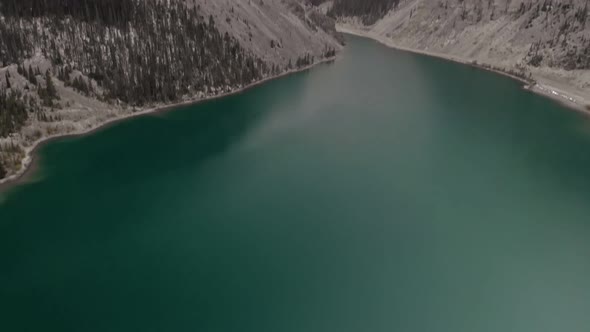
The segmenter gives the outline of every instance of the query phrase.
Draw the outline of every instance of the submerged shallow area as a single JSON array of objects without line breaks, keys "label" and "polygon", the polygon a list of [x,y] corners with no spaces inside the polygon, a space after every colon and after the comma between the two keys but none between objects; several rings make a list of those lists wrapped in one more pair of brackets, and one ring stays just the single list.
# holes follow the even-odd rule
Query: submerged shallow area
[{"label": "submerged shallow area", "polygon": [[0,330],[7,331],[508,331],[590,331],[590,203],[590,119],[521,89],[517,81],[449,62],[393,50],[366,39],[348,37],[348,45],[338,61],[230,97],[123,122],[89,136],[51,143],[42,149],[37,181],[16,188],[4,195],[0,204]]}]

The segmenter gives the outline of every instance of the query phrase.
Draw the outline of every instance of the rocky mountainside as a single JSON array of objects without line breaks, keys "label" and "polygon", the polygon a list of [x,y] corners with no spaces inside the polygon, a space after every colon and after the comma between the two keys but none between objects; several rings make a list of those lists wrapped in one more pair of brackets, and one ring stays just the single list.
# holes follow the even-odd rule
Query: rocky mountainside
[{"label": "rocky mountainside", "polygon": [[555,91],[565,92],[579,102],[590,101],[590,42],[589,1],[585,0],[388,0],[372,0],[374,7],[355,7],[350,4],[363,2],[353,0],[334,0],[330,14],[338,18],[341,28],[363,33],[397,47],[420,51],[461,61],[481,64],[526,77],[530,76],[540,84],[552,87]]},{"label": "rocky mountainside", "polygon": [[[336,31],[334,20],[322,14],[306,0],[207,0],[205,5],[201,4],[200,8],[208,15],[213,15],[219,23],[219,27],[222,32],[227,32],[239,41],[242,46],[268,63],[275,63],[281,66],[288,66],[290,59],[293,63],[298,57],[302,57],[308,54],[317,58],[322,57],[327,50],[341,48],[341,39]],[[195,0],[185,0],[190,2]]]},{"label": "rocky mountainside", "polygon": [[[368,25],[373,24],[398,5],[399,0],[366,0],[362,1],[356,0],[334,0],[329,9],[329,15],[335,17],[350,17],[352,16],[358,18],[363,24]],[[316,0],[316,2],[329,2],[324,0]]]},{"label": "rocky mountainside", "polygon": [[160,106],[191,100],[196,100],[237,90],[258,81],[307,66],[334,55],[341,47],[333,20],[320,13],[313,7],[300,0],[27,0],[0,0],[0,121],[0,178],[14,174],[23,169],[23,160],[34,143],[51,136],[84,132],[112,119],[128,116]]}]

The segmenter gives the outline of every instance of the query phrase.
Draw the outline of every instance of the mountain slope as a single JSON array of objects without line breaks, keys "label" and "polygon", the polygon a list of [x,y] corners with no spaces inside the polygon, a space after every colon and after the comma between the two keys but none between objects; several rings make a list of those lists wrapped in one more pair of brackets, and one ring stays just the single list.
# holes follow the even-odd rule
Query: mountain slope
[{"label": "mountain slope", "polygon": [[[411,49],[466,62],[475,62],[488,65],[526,77],[530,75],[543,86],[553,86],[555,91],[565,90],[580,103],[590,102],[590,23],[588,19],[589,5],[587,0],[440,0],[402,0],[391,2],[387,0],[375,0],[389,3],[388,8],[371,26],[353,11],[340,11],[338,17],[341,28],[363,33],[397,47]],[[340,3],[352,0],[335,0],[335,8]]]},{"label": "mountain slope", "polygon": [[275,63],[279,65],[287,65],[290,59],[293,63],[297,57],[303,56],[308,53],[318,58],[328,49],[340,49],[333,20],[321,14],[312,6],[306,5],[306,1],[294,0],[267,0],[263,1],[241,0],[217,0],[207,2],[207,6],[201,5],[202,10],[208,15],[212,15],[217,21],[222,32],[228,32],[239,41],[241,45],[267,62]]},{"label": "mountain slope", "polygon": [[23,159],[36,142],[47,137],[86,131],[112,119],[128,116],[159,106],[190,100],[196,100],[237,90],[258,81],[309,65],[334,54],[341,46],[332,20],[295,0],[217,0],[0,0],[0,73],[0,179],[5,175],[12,175],[23,169]]}]

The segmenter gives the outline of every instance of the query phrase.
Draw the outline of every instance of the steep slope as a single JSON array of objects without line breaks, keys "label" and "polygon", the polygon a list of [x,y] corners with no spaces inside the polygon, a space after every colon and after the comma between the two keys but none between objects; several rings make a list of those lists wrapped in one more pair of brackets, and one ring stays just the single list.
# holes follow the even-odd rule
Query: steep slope
[{"label": "steep slope", "polygon": [[263,1],[241,0],[218,0],[207,2],[207,6],[201,5],[202,10],[208,15],[213,15],[222,32],[228,32],[239,41],[241,45],[267,62],[279,65],[288,65],[289,60],[294,63],[298,57],[309,54],[317,58],[321,58],[327,50],[340,48],[340,44],[334,37],[338,38],[335,28],[334,20],[322,15],[312,6],[306,5],[307,1],[295,0],[267,0]]},{"label": "steep slope", "polygon": [[338,17],[345,16],[353,16],[359,18],[363,24],[368,25],[373,24],[399,3],[399,0],[366,0],[362,1],[354,0],[334,0],[330,9],[330,15]]},{"label": "steep slope", "polygon": [[[590,103],[590,23],[588,19],[589,4],[586,0],[438,0],[401,0],[392,2],[388,0],[378,0],[388,4],[388,8],[374,24],[367,25],[365,20],[354,11],[331,11],[338,16],[341,29],[364,34],[397,47],[420,51],[461,61],[481,64],[526,77],[531,77],[539,83],[537,88],[566,93],[579,103]],[[335,0],[335,9],[341,3],[352,0]]]},{"label": "steep slope", "polygon": [[263,1],[237,0],[44,0],[0,0],[0,73],[0,178],[16,174],[23,169],[23,159],[37,142],[51,136],[88,131],[110,120],[148,111],[159,106],[200,99],[238,90],[255,82],[310,65],[322,59],[332,57],[341,46],[332,20],[296,0],[267,0]]}]

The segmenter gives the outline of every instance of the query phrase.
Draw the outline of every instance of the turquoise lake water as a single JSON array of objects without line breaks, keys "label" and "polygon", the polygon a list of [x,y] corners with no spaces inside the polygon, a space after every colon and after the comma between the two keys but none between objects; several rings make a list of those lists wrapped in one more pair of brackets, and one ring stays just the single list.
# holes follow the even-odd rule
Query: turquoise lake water
[{"label": "turquoise lake water", "polygon": [[336,62],[268,83],[240,94],[160,114],[132,119],[85,137],[51,143],[40,150],[40,169],[34,182],[9,190],[0,203],[0,331],[88,332],[133,331],[379,332],[384,331],[417,332],[590,332],[590,119],[524,90],[510,79],[453,63],[389,49],[369,40],[348,36],[348,45]]}]

